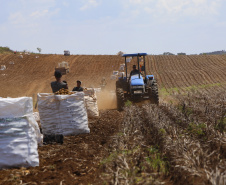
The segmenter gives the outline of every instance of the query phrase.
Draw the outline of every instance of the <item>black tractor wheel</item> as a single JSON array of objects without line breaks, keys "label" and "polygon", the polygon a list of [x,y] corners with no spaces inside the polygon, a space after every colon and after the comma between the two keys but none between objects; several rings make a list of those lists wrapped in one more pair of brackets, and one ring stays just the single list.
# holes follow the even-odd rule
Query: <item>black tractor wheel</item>
[{"label": "black tractor wheel", "polygon": [[121,86],[122,86],[120,81],[116,81],[116,89],[121,88]]},{"label": "black tractor wheel", "polygon": [[152,83],[150,84],[148,92],[149,93],[149,97],[151,104],[157,104],[158,106],[159,102],[158,88],[156,80],[154,79]]},{"label": "black tractor wheel", "polygon": [[118,111],[122,111],[124,106],[125,98],[124,97],[124,93],[122,88],[117,88],[116,90],[117,104],[117,109]]}]

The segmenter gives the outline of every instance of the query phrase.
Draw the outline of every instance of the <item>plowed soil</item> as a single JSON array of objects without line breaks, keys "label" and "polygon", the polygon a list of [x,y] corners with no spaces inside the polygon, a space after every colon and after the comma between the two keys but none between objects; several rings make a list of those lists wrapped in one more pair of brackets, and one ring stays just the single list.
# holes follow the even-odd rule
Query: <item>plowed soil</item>
[{"label": "plowed soil", "polygon": [[[111,80],[111,77],[113,70],[119,70],[119,66],[124,63],[124,59],[122,57],[114,55],[75,55],[71,56],[55,55],[37,55],[40,58],[36,58],[36,55],[24,55],[22,59],[17,55],[0,55],[0,65],[6,65],[7,70],[0,70],[1,81],[0,94],[1,97],[37,96],[36,93],[51,92],[50,82],[55,80],[53,75],[55,67],[57,67],[58,63],[64,61],[68,62],[70,66],[70,72],[66,75],[63,76],[63,80],[67,80],[70,90],[76,85],[76,81],[81,79],[83,87],[100,87],[101,79],[105,76],[107,83],[107,90],[114,90],[115,86],[115,80]],[[154,74],[156,79],[157,79],[159,88],[180,88],[194,86],[221,84],[226,84],[226,55],[220,55],[206,56],[208,55],[198,56],[193,56],[151,56],[147,57],[147,70],[149,74]],[[132,68],[132,64],[136,62],[134,58],[128,66],[128,74]],[[9,64],[12,60],[14,64]]]},{"label": "plowed soil", "polygon": [[[57,144],[46,145],[39,147],[40,167],[28,168],[1,170],[0,177],[0,184],[78,184],[98,184],[99,165],[107,153],[109,143],[111,143],[113,137],[118,131],[123,118],[123,113],[116,110],[116,102],[114,93],[115,89],[115,81],[111,77],[113,70],[119,70],[119,65],[125,62],[122,57],[114,55],[75,55],[71,56],[55,55],[23,55],[23,59],[17,55],[0,55],[0,65],[5,65],[7,70],[0,70],[1,83],[0,90],[0,97],[14,97],[29,96],[33,97],[35,105],[37,93],[47,93],[51,92],[50,82],[55,80],[53,75],[55,68],[59,62],[65,61],[69,63],[70,67],[70,72],[62,78],[67,81],[69,86],[70,91],[76,84],[76,80],[82,80],[82,87],[100,87],[101,80],[104,76],[107,82],[107,86],[98,97],[100,113],[100,118],[89,119],[90,134],[75,136],[65,137],[63,145]],[[197,88],[214,87],[215,91],[213,93],[226,89],[226,56],[147,56],[147,70],[149,74],[154,74],[157,80],[160,94],[160,102],[169,100],[164,96],[163,90],[169,92],[184,92],[189,88]],[[129,70],[136,61],[136,60],[134,58],[129,64]],[[8,64],[13,61],[15,64]]]},{"label": "plowed soil", "polygon": [[107,151],[107,147],[113,135],[116,134],[122,118],[122,115],[117,111],[114,110],[110,111],[101,111],[100,118],[96,119],[89,119],[89,126],[91,130],[91,134],[85,134],[77,136],[64,137],[64,144],[54,144],[44,145],[39,148],[40,166],[33,168],[23,169],[2,170],[0,174],[0,184],[18,184],[21,182],[31,184],[61,184],[59,183],[68,184],[87,184],[94,181],[96,177],[96,172],[100,164],[101,159],[103,158]]},{"label": "plowed soil", "polygon": [[199,56],[193,55],[188,56],[148,56],[148,71],[152,74],[154,74],[158,81],[159,88],[176,88],[181,89],[185,87],[200,86],[211,86],[219,84],[224,85],[226,84],[226,55],[215,55],[211,56],[203,55]]}]

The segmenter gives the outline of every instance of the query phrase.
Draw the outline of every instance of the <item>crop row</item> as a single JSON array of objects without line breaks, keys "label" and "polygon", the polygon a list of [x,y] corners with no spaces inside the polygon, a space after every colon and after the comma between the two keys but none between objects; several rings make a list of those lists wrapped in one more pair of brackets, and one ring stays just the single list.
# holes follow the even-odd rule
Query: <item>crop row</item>
[{"label": "crop row", "polygon": [[150,183],[157,184],[166,183],[170,180],[177,184],[192,184],[194,181],[197,184],[222,184],[226,183],[226,136],[225,127],[226,123],[225,112],[225,94],[223,90],[221,93],[212,93],[208,94],[206,90],[202,92],[191,92],[186,95],[178,95],[178,104],[160,104],[160,106],[150,105],[144,105],[141,107],[133,106],[125,108],[124,119],[121,130],[121,133],[115,136],[109,156],[103,161],[103,181],[114,183],[133,184],[141,184]]}]

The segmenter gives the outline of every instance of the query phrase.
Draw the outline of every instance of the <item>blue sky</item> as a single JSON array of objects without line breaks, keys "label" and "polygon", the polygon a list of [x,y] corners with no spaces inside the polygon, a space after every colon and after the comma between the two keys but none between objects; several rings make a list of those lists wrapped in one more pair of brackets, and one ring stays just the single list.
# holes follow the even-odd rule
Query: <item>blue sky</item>
[{"label": "blue sky", "polygon": [[188,54],[198,54],[202,52],[207,52],[221,50],[226,50],[226,0],[6,0],[0,0],[0,46],[7,46],[15,50],[25,50],[37,52],[37,47],[41,48],[43,53],[63,54],[63,50],[68,49],[73,54],[117,54],[118,50],[127,53],[146,52],[149,54],[161,54],[164,52],[171,52],[175,54],[179,52],[185,52]]}]

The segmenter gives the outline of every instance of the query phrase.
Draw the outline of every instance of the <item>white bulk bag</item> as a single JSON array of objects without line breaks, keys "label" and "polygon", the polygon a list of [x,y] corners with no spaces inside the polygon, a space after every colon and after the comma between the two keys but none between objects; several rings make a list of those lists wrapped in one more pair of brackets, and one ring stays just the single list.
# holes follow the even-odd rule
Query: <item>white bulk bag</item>
[{"label": "white bulk bag", "polygon": [[119,72],[119,76],[118,74],[119,77],[124,77],[125,76],[125,72]]},{"label": "white bulk bag", "polygon": [[39,157],[37,148],[37,144],[41,142],[42,138],[38,125],[34,118],[33,114],[33,102],[31,97],[23,97],[19,98],[0,98],[0,169],[5,168],[20,167],[39,166]]},{"label": "white bulk bag", "polygon": [[126,58],[126,62],[129,63],[130,63],[130,62],[132,59],[132,57],[128,57],[130,58]]},{"label": "white bulk bag", "polygon": [[113,80],[117,79],[117,76],[115,75],[111,75],[111,80]]},{"label": "white bulk bag", "polygon": [[95,93],[97,93],[101,92],[101,88],[94,88]]},{"label": "white bulk bag", "polygon": [[97,117],[99,116],[99,112],[97,103],[97,99],[93,97],[87,96],[85,96],[86,110],[87,108],[88,117],[92,118],[93,117]]},{"label": "white bulk bag", "polygon": [[84,90],[85,98],[84,96],[85,100],[85,103],[88,115],[88,117],[98,117],[99,115],[98,105],[97,102],[97,98],[95,89],[91,88],[87,88]]},{"label": "white bulk bag", "polygon": [[34,112],[33,115],[34,117],[37,122],[41,120],[40,119],[39,112]]},{"label": "white bulk bag", "polygon": [[118,71],[113,71],[113,75],[117,76],[118,75]]},{"label": "white bulk bag", "polygon": [[125,65],[126,64],[120,64],[120,68],[119,69],[120,71],[124,71]]},{"label": "white bulk bag", "polygon": [[96,97],[95,89],[93,88],[84,88],[84,90],[83,91],[85,96],[92,96]]},{"label": "white bulk bag", "polygon": [[84,101],[84,92],[78,92],[71,95],[56,95],[49,93],[38,93],[38,107],[39,113],[43,134],[53,134],[74,135],[84,133],[88,133],[91,131],[88,127],[88,119]]},{"label": "white bulk bag", "polygon": [[1,69],[0,70],[5,70],[6,68],[6,66],[5,65],[1,65]]}]

